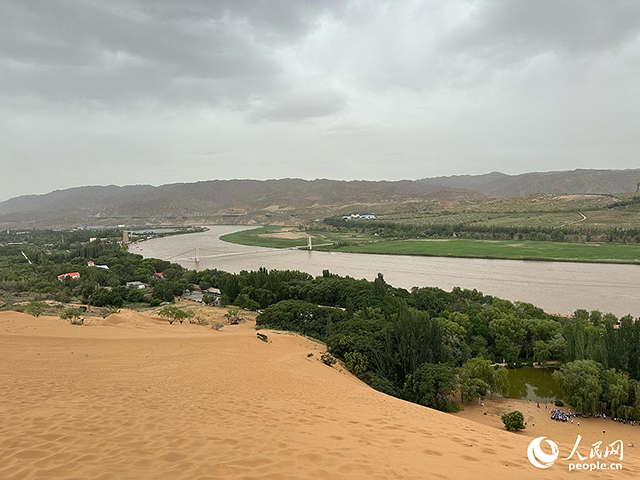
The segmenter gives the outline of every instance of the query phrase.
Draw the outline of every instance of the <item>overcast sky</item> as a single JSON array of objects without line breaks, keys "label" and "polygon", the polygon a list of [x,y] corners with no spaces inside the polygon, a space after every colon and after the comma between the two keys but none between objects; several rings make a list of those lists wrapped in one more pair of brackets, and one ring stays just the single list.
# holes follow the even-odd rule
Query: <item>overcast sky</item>
[{"label": "overcast sky", "polygon": [[250,178],[414,179],[431,176],[499,171],[510,173],[587,168],[637,168],[640,164],[640,1],[541,0],[504,1],[252,0],[1,0],[0,11],[0,199],[82,185],[159,184],[213,179]]}]

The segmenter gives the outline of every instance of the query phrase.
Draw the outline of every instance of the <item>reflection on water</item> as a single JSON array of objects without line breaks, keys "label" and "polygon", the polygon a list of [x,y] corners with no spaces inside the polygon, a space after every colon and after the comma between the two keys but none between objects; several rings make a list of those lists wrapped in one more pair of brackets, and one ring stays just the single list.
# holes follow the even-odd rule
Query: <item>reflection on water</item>
[{"label": "reflection on water", "polygon": [[212,226],[210,231],[155,239],[132,245],[129,251],[147,256],[174,261],[188,268],[196,268],[194,260],[196,246],[200,259],[198,269],[215,268],[236,273],[242,270],[255,270],[261,267],[269,269],[292,269],[305,271],[313,275],[321,275],[324,268],[340,275],[373,280],[379,271],[390,285],[409,289],[414,286],[434,286],[449,290],[457,286],[516,301],[531,302],[548,312],[569,314],[580,308],[610,312],[620,316],[630,314],[640,317],[640,266],[632,265],[584,264],[575,263],[424,257],[392,255],[372,255],[265,248],[237,245],[218,240],[220,235],[256,227],[226,226]]},{"label": "reflection on water", "polygon": [[509,393],[509,398],[524,399],[542,402],[549,402],[561,397],[561,392],[559,387],[552,376],[553,369],[549,368],[542,369],[527,367],[522,368],[508,369],[508,375],[510,384]]}]

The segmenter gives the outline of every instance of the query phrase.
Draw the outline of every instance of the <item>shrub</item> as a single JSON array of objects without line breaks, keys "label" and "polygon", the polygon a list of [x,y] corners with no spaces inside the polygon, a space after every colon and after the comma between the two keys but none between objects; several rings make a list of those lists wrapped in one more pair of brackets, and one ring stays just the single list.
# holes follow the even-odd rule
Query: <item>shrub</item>
[{"label": "shrub", "polygon": [[223,323],[218,322],[214,322],[211,326],[212,329],[216,330],[216,331],[221,329],[224,325]]},{"label": "shrub", "polygon": [[209,322],[205,317],[199,316],[196,318],[196,322],[198,325],[202,325],[205,326],[209,325]]},{"label": "shrub", "polygon": [[356,351],[352,351],[346,353],[344,357],[347,369],[355,375],[359,377],[365,373],[367,369],[368,361],[367,357],[361,353]]},{"label": "shrub", "polygon": [[332,355],[328,353],[325,353],[321,355],[321,359],[323,362],[324,363],[329,366],[333,366],[336,362],[336,359]]},{"label": "shrub", "polygon": [[563,402],[559,400],[555,400],[555,402],[554,402],[556,406],[560,407],[564,406],[564,403]]},{"label": "shrub", "polygon": [[[452,401],[448,401],[446,407],[444,411],[445,411],[449,413],[456,413],[460,411],[461,407],[456,403]],[[485,414],[486,416],[486,411]]]},{"label": "shrub", "polygon": [[217,304],[218,302],[218,298],[216,295],[210,294],[204,294],[202,300],[202,302],[206,305],[213,306]]},{"label": "shrub", "polygon": [[524,416],[522,412],[518,411],[512,411],[511,413],[505,414],[501,417],[506,429],[509,431],[516,431],[525,429],[524,420]]},{"label": "shrub", "polygon": [[69,308],[64,311],[59,317],[63,320],[67,320],[73,325],[83,325],[84,320],[82,316],[84,312],[79,308]]},{"label": "shrub", "polygon": [[193,316],[193,311],[186,311],[174,306],[167,306],[159,311],[159,315],[168,319],[168,320],[171,325],[174,321],[178,321],[182,324],[184,320]]}]

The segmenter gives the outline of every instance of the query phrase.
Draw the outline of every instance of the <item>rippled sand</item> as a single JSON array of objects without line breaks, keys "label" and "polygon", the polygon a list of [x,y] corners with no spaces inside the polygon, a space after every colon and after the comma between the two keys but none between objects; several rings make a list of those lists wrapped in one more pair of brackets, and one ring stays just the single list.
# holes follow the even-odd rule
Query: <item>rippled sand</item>
[{"label": "rippled sand", "polygon": [[[526,433],[512,434],[491,426],[424,408],[376,392],[339,368],[329,368],[318,359],[323,346],[298,336],[266,331],[270,344],[258,340],[251,321],[217,331],[199,325],[169,325],[150,314],[124,313],[109,317],[102,325],[74,326],[51,317],[35,318],[12,312],[0,312],[0,479],[60,478],[79,479],[175,478],[180,479],[274,478],[335,479],[345,478],[490,479],[564,478],[568,473],[565,466],[555,465],[546,471],[533,468],[526,459],[526,448],[532,438]],[[576,476],[590,478],[636,478],[640,473],[638,457],[632,449],[625,451],[623,472],[580,473]],[[573,443],[558,441],[561,450],[571,449]]]}]

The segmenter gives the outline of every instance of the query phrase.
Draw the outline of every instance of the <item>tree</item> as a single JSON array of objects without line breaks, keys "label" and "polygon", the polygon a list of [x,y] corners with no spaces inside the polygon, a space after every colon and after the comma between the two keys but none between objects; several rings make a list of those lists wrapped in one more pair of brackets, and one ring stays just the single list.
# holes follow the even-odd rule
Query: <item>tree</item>
[{"label": "tree", "polygon": [[618,411],[621,406],[627,402],[629,395],[629,380],[627,375],[623,373],[617,372],[613,369],[604,371],[604,378],[605,388],[603,393],[604,399],[611,412],[611,416],[619,416]]},{"label": "tree", "polygon": [[516,410],[506,414],[502,415],[502,420],[505,427],[508,431],[517,431],[525,429],[524,416],[522,412]]},{"label": "tree", "polygon": [[515,362],[518,358],[526,333],[522,320],[512,315],[508,315],[492,320],[489,324],[489,331],[494,340],[496,349],[496,353],[499,359],[503,358],[510,362]]},{"label": "tree", "polygon": [[601,413],[602,407],[601,396],[603,392],[603,369],[602,365],[592,360],[577,360],[564,365],[558,370],[553,373],[553,376],[563,390],[566,401],[575,407],[576,412],[586,414],[592,414]]},{"label": "tree", "polygon": [[[491,366],[491,361],[476,357],[467,361],[460,370],[460,382],[464,389],[461,393],[470,401],[475,399],[489,391],[492,396],[494,392],[507,396],[509,389],[508,371],[503,366],[497,369]],[[476,388],[475,393],[472,388]]]},{"label": "tree", "polygon": [[26,313],[35,317],[38,317],[44,313],[47,309],[47,304],[43,302],[39,301],[31,301],[27,306],[24,311]]},{"label": "tree", "polygon": [[403,393],[404,398],[412,402],[440,410],[446,411],[449,403],[448,399],[455,392],[458,387],[458,383],[454,368],[445,364],[433,364],[425,363],[418,368],[414,373],[407,376]]},{"label": "tree", "polygon": [[509,388],[510,386],[507,369],[504,367],[499,367],[493,371],[493,380],[491,385],[490,383],[490,389],[492,393],[498,393],[499,395],[506,396],[509,394]]}]

